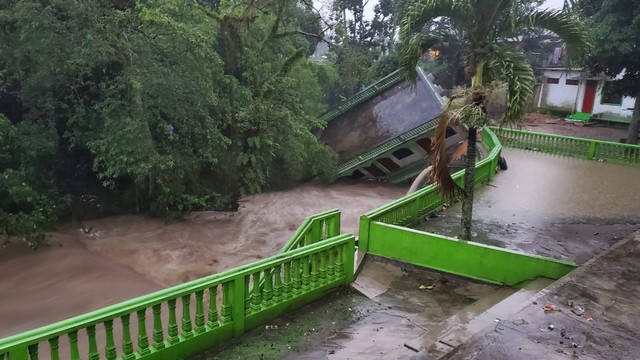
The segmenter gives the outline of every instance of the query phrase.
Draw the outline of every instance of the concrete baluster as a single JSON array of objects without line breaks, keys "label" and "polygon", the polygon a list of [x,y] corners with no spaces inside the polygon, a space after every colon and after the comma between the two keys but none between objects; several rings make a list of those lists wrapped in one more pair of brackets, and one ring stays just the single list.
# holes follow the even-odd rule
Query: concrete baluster
[{"label": "concrete baluster", "polygon": [[164,340],[163,327],[161,316],[161,304],[157,304],[152,306],[153,318],[153,349],[158,350],[165,348]]},{"label": "concrete baluster", "polygon": [[[230,283],[225,283],[222,285],[223,297],[222,295],[221,316],[221,324],[225,324],[230,323],[233,319],[232,315],[231,294],[231,288]],[[215,294],[210,294],[210,296],[215,297]],[[236,304],[242,304],[242,302],[236,302]]]},{"label": "concrete baluster", "polygon": [[202,334],[205,330],[205,316],[204,311],[203,296],[204,290],[200,290],[195,292],[196,303],[195,326],[195,334]]},{"label": "concrete baluster", "polygon": [[169,316],[168,331],[168,341],[170,345],[176,344],[179,342],[178,329],[177,321],[176,316],[176,299],[172,299],[168,301]]},{"label": "concrete baluster", "polygon": [[78,360],[80,359],[78,347],[78,342],[77,331],[73,331],[68,333],[69,342],[70,346],[70,359],[73,360]]},{"label": "concrete baluster", "polygon": [[192,325],[190,311],[190,300],[191,296],[189,295],[182,296],[181,300],[182,300],[183,309],[182,320],[182,337],[186,339],[187,338],[191,338],[193,335],[192,329]]},{"label": "concrete baluster", "polygon": [[113,320],[108,320],[104,322],[105,334],[106,334],[105,355],[107,360],[116,360],[117,356],[116,348],[114,343],[113,326]]},{"label": "concrete baluster", "polygon": [[[51,360],[59,360],[59,337],[57,336],[48,340],[50,349],[50,356]],[[4,360],[4,356],[0,356],[0,359]]]},{"label": "concrete baluster", "polygon": [[218,285],[209,288],[208,292],[209,296],[209,300],[207,324],[208,329],[212,329],[219,326],[218,316],[217,301],[217,291]]},{"label": "concrete baluster", "polygon": [[122,330],[123,335],[122,340],[123,354],[122,359],[124,360],[135,359],[135,355],[133,351],[133,347],[130,332],[130,313],[125,315],[121,316]]},{"label": "concrete baluster", "polygon": [[86,328],[88,338],[89,346],[88,359],[91,360],[99,360],[100,356],[98,352],[96,340],[96,330],[95,325],[91,325]]}]

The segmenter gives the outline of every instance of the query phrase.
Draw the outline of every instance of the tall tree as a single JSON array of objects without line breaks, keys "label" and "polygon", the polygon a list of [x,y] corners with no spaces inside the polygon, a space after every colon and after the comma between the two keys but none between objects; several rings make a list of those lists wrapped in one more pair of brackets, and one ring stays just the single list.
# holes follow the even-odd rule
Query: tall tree
[{"label": "tall tree", "polygon": [[408,6],[401,22],[401,40],[402,44],[401,61],[402,70],[408,78],[415,79],[415,67],[422,54],[441,40],[437,33],[432,33],[429,26],[433,20],[442,17],[447,19],[463,34],[465,70],[471,86],[455,94],[440,118],[433,141],[434,150],[432,156],[433,178],[445,196],[450,197],[461,191],[453,181],[448,170],[444,143],[445,129],[449,122],[459,121],[468,127],[468,140],[462,201],[462,239],[469,240],[471,236],[471,226],[475,171],[477,129],[489,123],[486,106],[489,102],[497,100],[503,92],[506,103],[506,109],[501,124],[520,122],[532,95],[535,77],[522,52],[510,46],[509,39],[516,37],[523,31],[530,28],[542,28],[556,33],[566,42],[568,51],[575,58],[588,49],[587,35],[582,24],[569,13],[532,8],[529,1],[521,0],[416,0]]},{"label": "tall tree", "polygon": [[[588,60],[588,66],[592,72],[598,74],[603,73],[611,79],[611,86],[608,90],[618,95],[632,97],[636,99],[631,121],[628,130],[627,143],[638,144],[638,133],[640,129],[640,9],[636,0],[579,0],[578,3],[581,13],[590,26],[594,44],[594,48]],[[618,76],[624,72],[622,76]]]}]

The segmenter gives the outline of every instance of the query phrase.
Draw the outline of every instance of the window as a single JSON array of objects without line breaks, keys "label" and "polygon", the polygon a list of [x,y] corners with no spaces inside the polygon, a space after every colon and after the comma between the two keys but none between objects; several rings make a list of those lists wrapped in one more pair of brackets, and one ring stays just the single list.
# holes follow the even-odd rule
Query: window
[{"label": "window", "polygon": [[601,104],[605,104],[622,105],[622,95],[616,94],[613,85],[613,83],[609,82],[605,82],[602,88],[601,93]]},{"label": "window", "polygon": [[566,85],[575,85],[575,86],[579,85],[579,80],[577,79],[566,79]]},{"label": "window", "polygon": [[401,160],[405,158],[414,154],[414,152],[407,148],[400,148],[391,154],[399,160]]},{"label": "window", "polygon": [[546,81],[549,84],[559,84],[559,78],[554,78],[548,77]]}]

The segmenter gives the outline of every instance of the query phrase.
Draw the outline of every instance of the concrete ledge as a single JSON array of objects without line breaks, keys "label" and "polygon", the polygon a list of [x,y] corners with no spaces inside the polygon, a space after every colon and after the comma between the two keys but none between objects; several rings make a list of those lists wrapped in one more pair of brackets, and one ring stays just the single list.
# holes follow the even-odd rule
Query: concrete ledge
[{"label": "concrete ledge", "polygon": [[[543,291],[524,309],[475,335],[472,339],[447,355],[445,359],[563,359],[572,358],[595,359],[637,359],[640,355],[637,342],[640,337],[640,309],[637,305],[640,291],[640,230],[593,258]],[[547,304],[552,304],[558,311],[546,312],[542,309]]]}]

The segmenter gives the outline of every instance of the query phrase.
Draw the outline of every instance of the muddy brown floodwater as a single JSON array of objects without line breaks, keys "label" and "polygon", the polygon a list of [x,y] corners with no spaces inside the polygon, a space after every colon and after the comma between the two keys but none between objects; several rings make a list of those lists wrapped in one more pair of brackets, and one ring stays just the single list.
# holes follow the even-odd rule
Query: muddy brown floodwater
[{"label": "muddy brown floodwater", "polygon": [[406,192],[406,187],[375,183],[343,182],[331,185],[305,184],[286,191],[264,193],[244,198],[239,213],[195,212],[188,221],[172,223],[140,216],[118,216],[84,222],[84,226],[93,228],[91,234],[84,234],[78,224],[67,224],[48,236],[51,246],[32,252],[21,245],[11,244],[0,251],[0,306],[0,338],[112,304],[156,290],[222,271],[276,254],[308,215],[335,208],[342,210],[342,232],[357,232],[358,215],[400,197]]},{"label": "muddy brown floodwater", "polygon": [[[506,148],[502,153],[509,165],[509,169],[498,174],[491,183],[476,191],[474,202],[473,241],[486,243],[535,254],[582,263],[604,250],[620,239],[640,228],[640,169],[632,167],[588,160],[563,157],[516,149]],[[460,232],[460,204],[458,203],[436,216],[425,220],[417,229],[453,236]]]}]

